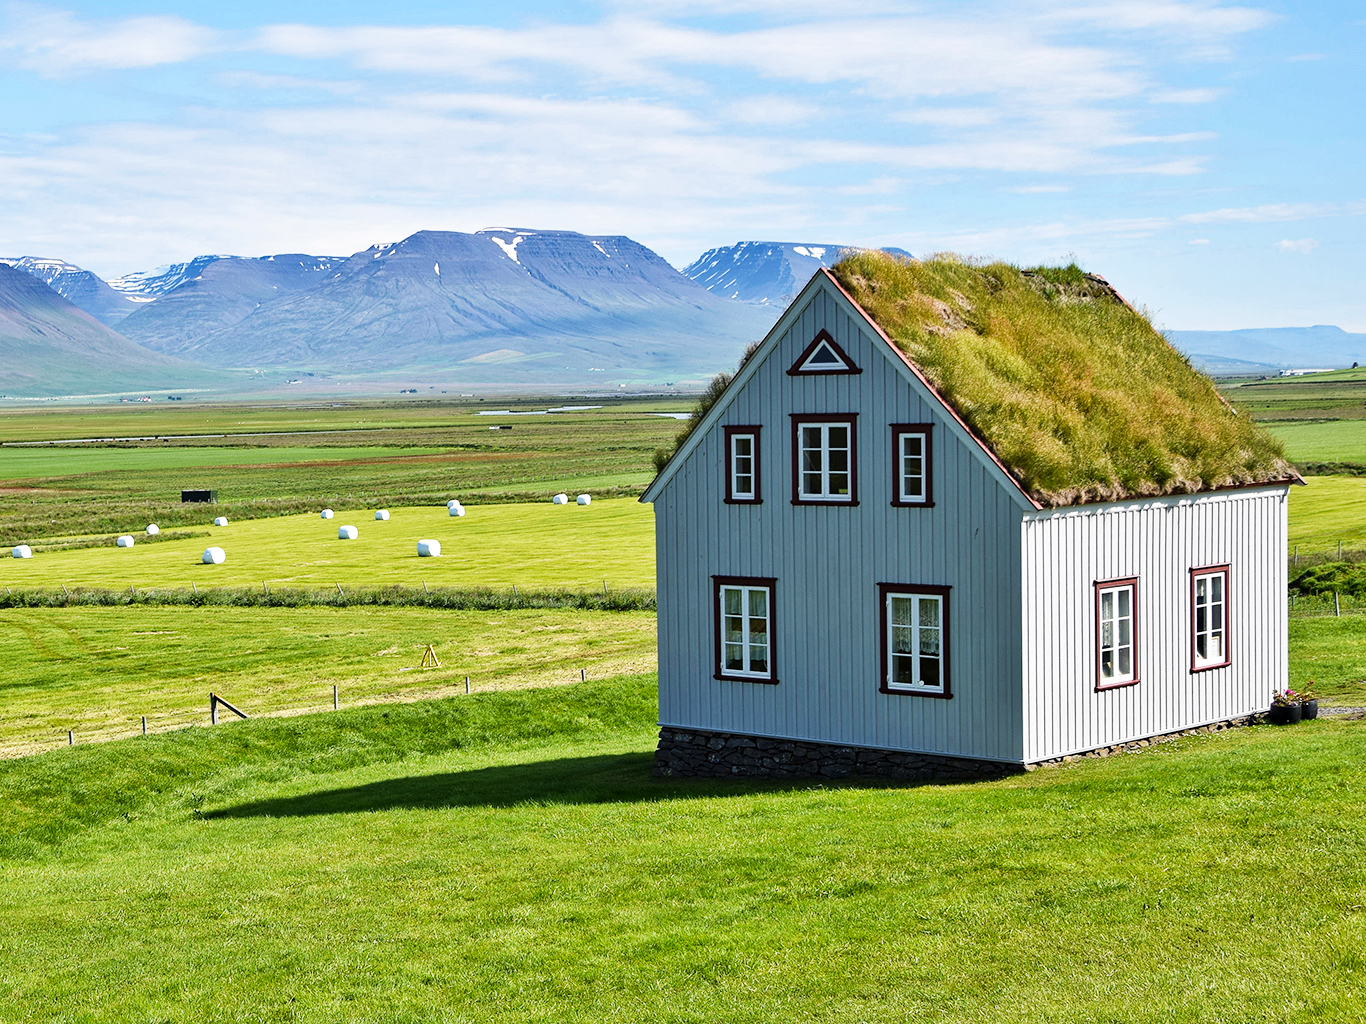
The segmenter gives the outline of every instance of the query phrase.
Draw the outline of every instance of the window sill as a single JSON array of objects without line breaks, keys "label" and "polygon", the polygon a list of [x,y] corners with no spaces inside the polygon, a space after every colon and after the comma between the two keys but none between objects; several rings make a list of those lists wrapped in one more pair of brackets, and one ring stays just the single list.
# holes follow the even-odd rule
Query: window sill
[{"label": "window sill", "polygon": [[713,678],[719,681],[730,681],[763,684],[766,685],[776,685],[780,682],[775,678],[765,678],[750,676],[729,675],[714,673]]},{"label": "window sill", "polygon": [[1203,665],[1192,666],[1190,670],[1191,675],[1229,667],[1231,664],[1231,658],[1222,662]]},{"label": "window sill", "polygon": [[931,501],[916,502],[900,500],[893,500],[889,503],[892,507],[905,508],[931,508],[935,507],[935,503]]},{"label": "window sill", "polygon": [[763,499],[759,498],[737,498],[727,497],[723,499],[725,504],[740,505],[758,505],[763,504]]},{"label": "window sill", "polygon": [[1126,681],[1103,684],[1097,683],[1094,688],[1094,692],[1101,692],[1134,686],[1139,684],[1140,678],[1135,679]]},{"label": "window sill", "polygon": [[850,498],[793,498],[790,504],[795,505],[830,506],[841,506],[852,507],[860,505],[858,501]]},{"label": "window sill", "polygon": [[949,692],[935,691],[927,689],[894,688],[884,684],[879,687],[879,692],[888,695],[920,697],[934,699],[952,699],[953,694]]}]

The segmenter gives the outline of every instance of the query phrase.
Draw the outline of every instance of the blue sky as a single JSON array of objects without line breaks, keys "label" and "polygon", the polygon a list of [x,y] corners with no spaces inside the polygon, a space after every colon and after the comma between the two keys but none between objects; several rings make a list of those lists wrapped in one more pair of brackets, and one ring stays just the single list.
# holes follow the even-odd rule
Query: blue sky
[{"label": "blue sky", "polygon": [[1366,332],[1365,4],[1343,2],[1238,4],[1165,0],[903,3],[886,0],[729,0],[725,2],[477,3],[244,0],[218,4],[0,1],[0,255],[59,256],[109,277],[209,252],[346,254],[420,230],[512,225],[631,235],[681,267],[709,247],[753,239],[902,247],[918,254],[948,250],[1027,263],[1073,259],[1106,277],[1165,328],[1209,329],[1330,323]]}]

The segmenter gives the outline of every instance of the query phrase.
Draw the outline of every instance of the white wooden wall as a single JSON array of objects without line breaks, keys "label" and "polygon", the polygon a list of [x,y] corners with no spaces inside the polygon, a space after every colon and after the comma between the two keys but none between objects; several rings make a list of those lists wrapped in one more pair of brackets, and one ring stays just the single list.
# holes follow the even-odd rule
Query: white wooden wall
[{"label": "white wooden wall", "polygon": [[[1003,487],[994,470],[960,441],[940,407],[827,284],[812,300],[656,498],[661,725],[1020,762],[1024,755],[1021,680],[1020,495]],[[951,700],[880,693],[878,583],[950,585]],[[776,577],[774,658],[779,685],[714,680],[712,575]],[[858,413],[859,507],[792,506],[790,413]],[[893,508],[890,423],[933,422],[934,509]],[[763,505],[725,505],[722,427],[759,424]],[[785,371],[823,327],[865,372],[856,376],[789,377]]]},{"label": "white wooden wall", "polygon": [[[1036,761],[1215,722],[1267,708],[1273,690],[1287,685],[1286,571],[1287,487],[1269,487],[1026,514],[1021,526],[1025,760]],[[1138,577],[1139,684],[1095,692],[1094,581]],[[1231,565],[1229,614],[1232,662],[1227,668],[1190,672],[1190,569],[1226,563]]]}]

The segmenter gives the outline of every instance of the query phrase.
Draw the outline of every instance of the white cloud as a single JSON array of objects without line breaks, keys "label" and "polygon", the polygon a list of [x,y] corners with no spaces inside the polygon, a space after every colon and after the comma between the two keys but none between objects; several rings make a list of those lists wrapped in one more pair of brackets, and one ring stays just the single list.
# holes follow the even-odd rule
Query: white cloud
[{"label": "white cloud", "polygon": [[1307,254],[1318,248],[1320,244],[1317,240],[1309,238],[1295,240],[1285,239],[1279,241],[1276,246],[1280,251],[1301,254]]},{"label": "white cloud", "polygon": [[1189,223],[1266,223],[1301,220],[1344,215],[1360,215],[1366,212],[1366,200],[1352,203],[1291,203],[1267,204],[1254,207],[1226,208],[1183,215],[1180,220]]},{"label": "white cloud", "polygon": [[1025,195],[1032,194],[1065,193],[1072,191],[1070,186],[1057,184],[1051,185],[1041,184],[1039,185],[1021,186],[1005,189],[1010,193]]},{"label": "white cloud", "polygon": [[1210,245],[1210,240],[1206,238],[1197,238],[1189,240],[1188,245],[1197,246]]},{"label": "white cloud", "polygon": [[51,10],[34,4],[20,3],[6,5],[0,39],[0,52],[10,51],[20,67],[50,76],[64,76],[89,71],[144,68],[182,62],[201,55],[213,47],[218,33],[177,16],[144,16],[116,20],[82,21],[68,12]]}]

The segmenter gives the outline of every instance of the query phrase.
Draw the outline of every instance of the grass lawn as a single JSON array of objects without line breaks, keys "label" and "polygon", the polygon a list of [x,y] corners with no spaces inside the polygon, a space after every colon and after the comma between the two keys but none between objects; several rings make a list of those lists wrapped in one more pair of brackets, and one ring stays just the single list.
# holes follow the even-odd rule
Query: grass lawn
[{"label": "grass lawn", "polygon": [[1252,728],[990,783],[913,786],[650,780],[654,679],[644,677],[188,730],[0,762],[0,1008],[5,1021],[690,1022],[1268,1022],[1361,1020],[1366,1014],[1365,826],[1358,799],[1366,778],[1366,728],[1356,721]]},{"label": "grass lawn", "polygon": [[1334,476],[1313,476],[1306,478],[1308,487],[1290,487],[1289,526],[1289,539],[1292,546],[1298,545],[1302,552],[1335,552],[1339,539],[1348,550],[1366,547],[1366,477]]},{"label": "grass lawn", "polygon": [[[627,498],[598,500],[587,506],[554,506],[550,501],[518,505],[469,505],[466,517],[450,517],[444,507],[392,507],[390,521],[375,521],[373,511],[340,513],[332,520],[322,520],[316,512],[275,518],[231,521],[228,527],[211,527],[215,508],[203,505],[199,525],[212,536],[136,545],[132,548],[103,547],[36,553],[32,559],[0,558],[0,586],[191,587],[231,584],[312,585],[355,587],[380,584],[461,586],[602,588],[652,587],[654,583],[654,524],[652,507]],[[415,544],[425,537],[441,541],[441,558],[418,558]],[[228,561],[218,566],[201,564],[202,551],[211,544],[224,548]],[[356,525],[360,536],[354,541],[337,540],[340,525]],[[137,537],[146,523],[129,523],[125,530]]]},{"label": "grass lawn", "polygon": [[1261,424],[1285,443],[1287,457],[1297,462],[1345,462],[1361,464],[1366,463],[1366,419],[1343,419],[1302,423],[1288,422],[1270,422]]},{"label": "grass lawn", "polygon": [[[330,709],[333,684],[347,706],[462,692],[466,674],[475,690],[557,684],[577,680],[582,668],[593,678],[653,670],[656,662],[655,616],[650,612],[601,612],[560,609],[522,609],[514,612],[444,611],[410,607],[272,608],[138,606],[3,610],[0,619],[0,757],[63,746],[70,728],[81,743],[137,733],[144,714],[152,732],[207,722],[208,693],[213,690],[252,716]],[[429,642],[442,662],[440,668],[419,668]]]},{"label": "grass lawn", "polygon": [[1366,707],[1366,615],[1357,614],[1340,617],[1292,618],[1289,623],[1290,662],[1289,667],[1289,684],[1292,689],[1302,690],[1313,680],[1315,690],[1327,705]]}]

